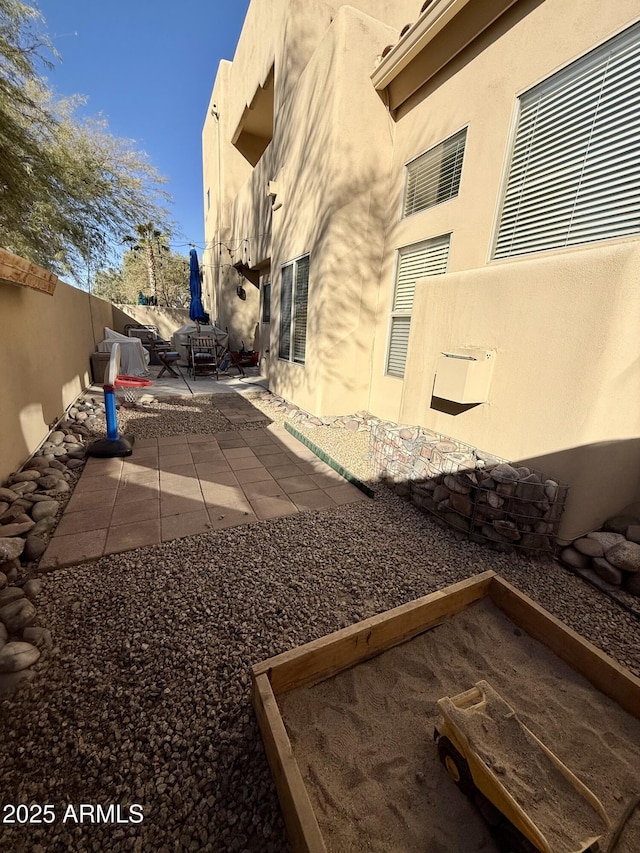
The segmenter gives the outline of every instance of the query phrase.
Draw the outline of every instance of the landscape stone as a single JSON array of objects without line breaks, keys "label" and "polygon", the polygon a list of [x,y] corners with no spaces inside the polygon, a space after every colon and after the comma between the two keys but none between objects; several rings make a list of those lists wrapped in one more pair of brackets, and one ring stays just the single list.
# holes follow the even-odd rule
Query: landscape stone
[{"label": "landscape stone", "polygon": [[608,549],[620,543],[625,541],[625,537],[621,534],[605,531],[595,531],[587,534],[586,538],[593,539],[600,543],[603,547],[605,554]]},{"label": "landscape stone", "polygon": [[38,480],[40,475],[38,471],[33,469],[15,473],[10,478],[12,483],[31,481]]},{"label": "landscape stone", "polygon": [[25,583],[22,589],[26,597],[30,599],[34,598],[41,593],[42,589],[42,584],[40,580],[36,578],[32,578]]},{"label": "landscape stone", "polygon": [[7,628],[10,634],[20,633],[24,628],[33,623],[36,615],[36,609],[32,603],[23,597],[0,608],[0,619]]},{"label": "landscape stone", "polygon": [[622,514],[611,517],[604,523],[603,528],[606,531],[613,532],[624,535],[628,527],[636,524],[640,524],[640,519],[638,516],[626,514]]},{"label": "landscape stone", "polygon": [[3,571],[2,573],[0,570],[0,590],[2,590],[7,584],[7,580],[6,576]]},{"label": "landscape stone", "polygon": [[55,446],[59,446],[63,443],[66,436],[62,431],[56,430],[51,433],[49,437],[49,442]]},{"label": "landscape stone", "polygon": [[570,547],[565,547],[560,554],[560,558],[564,563],[572,568],[579,569],[588,569],[591,564],[590,558],[586,555],[581,553],[574,548]]},{"label": "landscape stone", "polygon": [[25,482],[20,482],[12,484],[12,491],[16,492],[19,497],[30,493],[34,491],[38,488],[39,483],[31,481],[27,481]]},{"label": "landscape stone", "polygon": [[34,505],[31,513],[31,517],[35,523],[48,516],[54,516],[57,514],[60,505],[57,501],[49,500],[45,500]]},{"label": "landscape stone", "polygon": [[573,541],[573,547],[581,553],[591,557],[603,557],[604,553],[604,548],[602,543],[595,539],[587,537],[583,537]]},{"label": "landscape stone", "polygon": [[36,676],[36,671],[27,668],[17,672],[0,674],[0,694],[8,695],[14,693],[22,686],[30,683]]},{"label": "landscape stone", "polygon": [[617,586],[621,585],[623,578],[623,573],[605,559],[600,557],[596,557],[592,561],[593,568],[602,579]]},{"label": "landscape stone", "polygon": [[[35,526],[35,522],[31,520],[26,522],[7,524],[0,526],[0,533],[2,533],[3,537],[17,537],[31,530]],[[22,548],[20,552],[22,552]]]},{"label": "landscape stone", "polygon": [[500,463],[491,469],[491,477],[498,483],[509,483],[517,481],[519,479],[519,475],[517,469],[507,463]]},{"label": "landscape stone", "polygon": [[19,494],[11,489],[4,487],[0,487],[0,500],[6,502],[10,504],[19,498]]},{"label": "landscape stone", "polygon": [[26,669],[38,660],[41,653],[37,648],[29,643],[23,642],[8,642],[0,651],[0,673],[6,673],[17,672]]},{"label": "landscape stone", "polygon": [[640,573],[627,574],[624,580],[624,588],[630,593],[636,596],[640,596]]},{"label": "landscape stone", "polygon": [[0,608],[22,598],[26,595],[21,588],[14,586],[9,586],[0,591]]},{"label": "landscape stone", "polygon": [[7,562],[20,556],[24,549],[24,539],[17,537],[0,537],[0,564],[6,562]]},{"label": "landscape stone", "polygon": [[45,551],[47,547],[47,543],[37,535],[30,535],[26,537],[25,546],[22,557],[25,561],[29,562],[37,560]]},{"label": "landscape stone", "polygon": [[640,544],[640,524],[636,524],[628,526],[626,533],[626,538],[630,541],[635,543]]},{"label": "landscape stone", "polygon": [[5,625],[0,622],[0,646],[5,645],[8,640],[8,632]]},{"label": "landscape stone", "polygon": [[30,626],[25,628],[22,635],[24,640],[32,644],[38,648],[50,649],[52,646],[51,632],[47,629],[39,626]]},{"label": "landscape stone", "polygon": [[613,566],[624,571],[631,572],[640,572],[640,544],[625,541],[606,551],[606,558]]},{"label": "landscape stone", "polygon": [[43,534],[48,532],[56,526],[56,519],[52,516],[46,516],[38,521],[29,533],[29,537],[27,538],[39,537]]},{"label": "landscape stone", "polygon": [[41,470],[48,467],[48,462],[42,457],[33,457],[23,466],[23,470]]}]

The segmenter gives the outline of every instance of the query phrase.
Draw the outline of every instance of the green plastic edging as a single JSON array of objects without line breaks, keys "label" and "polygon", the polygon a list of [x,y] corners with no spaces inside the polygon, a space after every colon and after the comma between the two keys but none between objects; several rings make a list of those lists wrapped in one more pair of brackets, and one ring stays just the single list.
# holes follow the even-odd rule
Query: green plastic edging
[{"label": "green plastic edging", "polygon": [[328,465],[345,479],[360,490],[371,499],[375,499],[375,493],[370,487],[358,479],[346,469],[338,463],[324,451],[312,442],[305,436],[294,428],[286,421],[284,424],[285,429],[309,449],[319,458]]}]

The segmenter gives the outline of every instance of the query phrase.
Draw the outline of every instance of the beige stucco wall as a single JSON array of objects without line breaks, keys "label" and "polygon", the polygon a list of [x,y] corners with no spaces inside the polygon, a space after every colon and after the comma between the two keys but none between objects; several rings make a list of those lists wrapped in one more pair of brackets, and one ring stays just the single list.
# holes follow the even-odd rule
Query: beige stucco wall
[{"label": "beige stucco wall", "polygon": [[[411,328],[410,349],[400,409],[400,422],[418,423],[514,461],[528,461],[534,467],[571,485],[562,534],[570,539],[600,525],[607,513],[623,507],[636,498],[640,469],[640,382],[638,378],[640,298],[636,275],[640,260],[640,240],[630,240],[567,251],[424,279],[418,283]],[[462,346],[478,346],[497,352],[487,403],[452,414],[437,410],[441,401],[431,400],[440,352],[455,351]]]},{"label": "beige stucco wall", "polygon": [[155,325],[158,329],[161,338],[169,340],[175,331],[179,328],[190,322],[188,309],[171,308],[161,306],[113,305],[113,330],[124,334],[126,325],[134,323],[142,325]]},{"label": "beige stucco wall", "polygon": [[111,305],[71,286],[59,282],[52,296],[22,287],[0,283],[0,388],[0,408],[3,426],[0,432],[0,483],[21,465],[46,437],[50,427],[90,382],[90,354],[95,351],[96,343],[103,339],[103,328],[113,323]]}]

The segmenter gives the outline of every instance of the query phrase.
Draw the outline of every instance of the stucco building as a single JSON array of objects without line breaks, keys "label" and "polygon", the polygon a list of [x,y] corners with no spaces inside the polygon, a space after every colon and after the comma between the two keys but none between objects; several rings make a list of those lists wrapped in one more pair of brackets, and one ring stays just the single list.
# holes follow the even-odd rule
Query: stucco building
[{"label": "stucco building", "polygon": [[640,255],[640,10],[635,0],[605,4],[585,0],[432,0],[421,7],[413,0],[360,0],[349,5],[311,0],[252,0],[233,60],[219,67],[203,130],[206,249],[204,259],[207,306],[238,344],[258,347],[272,390],[317,415],[342,414],[362,409],[397,422],[422,425],[514,461],[522,461],[566,481],[572,488],[563,532],[567,539],[598,526],[607,515],[640,497],[640,293],[637,283]]}]

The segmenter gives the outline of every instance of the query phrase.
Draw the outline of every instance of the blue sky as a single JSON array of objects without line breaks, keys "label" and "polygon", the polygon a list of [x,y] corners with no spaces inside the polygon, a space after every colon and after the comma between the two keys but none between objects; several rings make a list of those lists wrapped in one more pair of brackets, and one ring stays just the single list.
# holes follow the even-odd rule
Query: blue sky
[{"label": "blue sky", "polygon": [[250,0],[182,0],[178,3],[158,0],[33,0],[46,19],[45,29],[61,57],[52,70],[45,72],[51,87],[61,95],[81,94],[88,97],[87,115],[103,114],[113,135],[135,140],[137,148],[146,152],[157,170],[170,180],[166,188],[175,201],[170,214],[182,234],[173,238],[174,251],[188,253],[188,242],[193,241],[201,249],[204,240],[201,153],[201,132],[219,61],[232,58]]}]

